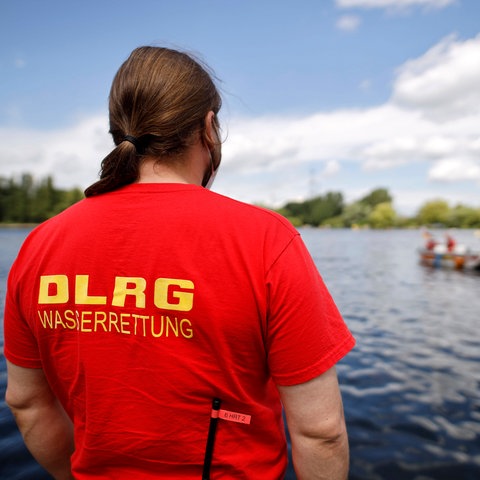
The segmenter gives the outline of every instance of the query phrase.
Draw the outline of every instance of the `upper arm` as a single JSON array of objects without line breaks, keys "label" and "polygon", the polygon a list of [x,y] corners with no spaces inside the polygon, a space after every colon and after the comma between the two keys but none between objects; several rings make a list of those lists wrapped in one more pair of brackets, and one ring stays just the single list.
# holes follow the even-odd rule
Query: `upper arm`
[{"label": "upper arm", "polygon": [[271,376],[277,385],[303,384],[334,366],[354,346],[354,340],[347,327],[311,256],[301,238],[297,236],[288,246],[269,271],[267,277],[267,299],[268,305],[266,339],[266,346],[268,353],[268,365]]},{"label": "upper arm", "polygon": [[278,388],[285,411],[289,430],[292,436],[297,435],[327,439],[334,439],[345,433],[345,425],[342,401],[335,368],[334,366],[324,373],[309,381],[301,384],[290,386],[278,386]]},{"label": "upper arm", "polygon": [[6,402],[12,409],[22,409],[31,407],[35,405],[51,403],[55,398],[50,388],[42,369],[25,368],[16,365],[7,360],[7,367],[8,377],[7,379]]}]

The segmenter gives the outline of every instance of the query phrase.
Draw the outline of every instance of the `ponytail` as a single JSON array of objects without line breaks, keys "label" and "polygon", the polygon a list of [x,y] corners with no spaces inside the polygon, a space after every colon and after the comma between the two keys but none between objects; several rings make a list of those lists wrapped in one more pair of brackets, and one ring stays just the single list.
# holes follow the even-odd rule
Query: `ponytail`
[{"label": "ponytail", "polygon": [[127,140],[117,145],[115,149],[102,160],[101,167],[100,179],[85,190],[85,196],[88,197],[115,190],[136,181],[138,176],[138,169],[140,157],[135,146]]}]

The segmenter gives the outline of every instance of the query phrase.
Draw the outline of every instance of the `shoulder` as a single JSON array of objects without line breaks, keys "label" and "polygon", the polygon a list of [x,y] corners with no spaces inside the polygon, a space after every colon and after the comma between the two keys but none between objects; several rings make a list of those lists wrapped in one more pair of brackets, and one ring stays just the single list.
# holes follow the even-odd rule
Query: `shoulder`
[{"label": "shoulder", "polygon": [[[39,224],[28,234],[23,243],[19,252],[19,257],[23,251],[37,245],[42,248],[55,241],[67,231],[77,224],[75,219],[78,218],[77,212],[81,211],[85,200],[82,200],[77,203],[69,207],[63,211],[47,220]],[[71,221],[68,220],[70,217]]]},{"label": "shoulder", "polygon": [[233,215],[237,219],[247,219],[253,225],[257,226],[261,224],[268,228],[274,228],[284,232],[286,234],[297,236],[299,233],[287,219],[275,211],[266,207],[250,204],[213,192],[209,192],[214,202],[229,215]]}]

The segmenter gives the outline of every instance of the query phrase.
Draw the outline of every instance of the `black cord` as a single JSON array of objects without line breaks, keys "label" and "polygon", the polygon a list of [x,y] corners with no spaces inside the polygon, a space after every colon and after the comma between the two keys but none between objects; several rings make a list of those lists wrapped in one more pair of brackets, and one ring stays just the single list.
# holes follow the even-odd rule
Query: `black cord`
[{"label": "black cord", "polygon": [[214,444],[219,412],[221,404],[221,400],[215,397],[212,402],[212,409],[209,428],[205,453],[202,480],[210,480],[210,470],[212,461],[213,451]]}]

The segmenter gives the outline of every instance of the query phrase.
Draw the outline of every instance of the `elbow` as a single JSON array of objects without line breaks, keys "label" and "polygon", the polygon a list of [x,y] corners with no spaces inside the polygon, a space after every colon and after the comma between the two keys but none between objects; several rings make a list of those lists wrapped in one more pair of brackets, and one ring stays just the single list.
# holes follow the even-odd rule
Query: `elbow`
[{"label": "elbow", "polygon": [[322,425],[296,430],[294,435],[291,434],[292,446],[292,457],[295,470],[298,479],[339,480],[345,480],[348,478],[349,464],[349,451],[347,431],[343,419],[336,420],[328,421],[328,426],[322,421]]},{"label": "elbow", "polygon": [[327,451],[329,450],[333,453],[341,453],[348,456],[348,437],[346,428],[344,424],[322,436],[317,437],[317,441],[322,444]]},{"label": "elbow", "polygon": [[12,389],[7,386],[6,392],[5,395],[5,402],[7,406],[8,406],[10,410],[14,411],[22,408],[22,406],[14,392],[12,392]]},{"label": "elbow", "polygon": [[316,423],[312,423],[301,427],[296,431],[296,435],[301,438],[323,444],[326,447],[331,447],[332,449],[343,448],[348,442],[345,420],[343,414],[339,413],[338,415],[323,419]]},{"label": "elbow", "polygon": [[5,402],[15,418],[17,422],[17,424],[21,422],[23,415],[24,417],[24,412],[28,411],[30,404],[22,399],[11,390],[7,388],[5,395]]},{"label": "elbow", "polygon": [[14,388],[7,384],[7,387],[5,395],[5,402],[14,415],[23,411],[28,411],[36,409],[41,403],[40,398],[36,395],[24,395],[22,389]]}]

